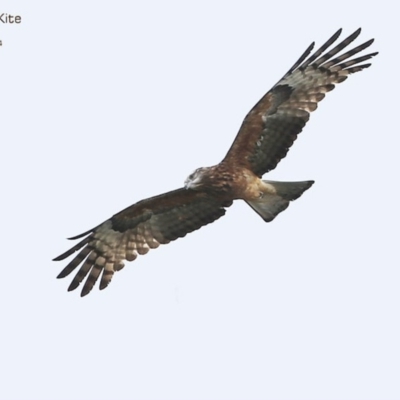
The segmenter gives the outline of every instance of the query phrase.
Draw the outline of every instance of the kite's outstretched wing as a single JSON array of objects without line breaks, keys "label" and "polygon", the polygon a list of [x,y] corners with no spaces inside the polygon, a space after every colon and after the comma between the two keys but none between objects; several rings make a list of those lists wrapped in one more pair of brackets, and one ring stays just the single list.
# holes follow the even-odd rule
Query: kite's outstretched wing
[{"label": "kite's outstretched wing", "polygon": [[87,279],[82,289],[81,296],[88,294],[92,289],[101,273],[100,289],[104,289],[110,282],[114,273],[124,267],[124,260],[130,261],[135,260],[138,254],[146,254],[151,248],[156,248],[161,244],[166,244],[218,219],[225,214],[225,207],[229,207],[233,202],[222,201],[207,193],[184,189],[180,189],[141,201],[125,209],[95,228],[71,239],[85,238],[71,249],[54,259],[56,261],[62,260],[79,250],[80,251],[70,263],[63,269],[57,278],[62,278],[68,275],[80,265],[81,266],[67,290],[75,290],[87,275]]},{"label": "kite's outstretched wing", "polygon": [[377,54],[377,52],[348,60],[349,58],[367,48],[373,43],[372,39],[334,58],[333,57],[355,40],[359,35],[362,29],[359,29],[328,52],[324,52],[337,40],[341,32],[341,28],[318,50],[307,59],[314,46],[313,42],[300,58],[284,76],[254,107],[245,118],[236,138],[226,156],[224,162],[243,166],[251,170],[260,177],[265,173],[275,168],[281,159],[285,157],[290,147],[309,119],[309,114],[317,108],[317,103],[323,99],[326,93],[334,89],[335,85],[342,82],[352,73],[360,71],[370,66],[370,64],[361,64]]}]

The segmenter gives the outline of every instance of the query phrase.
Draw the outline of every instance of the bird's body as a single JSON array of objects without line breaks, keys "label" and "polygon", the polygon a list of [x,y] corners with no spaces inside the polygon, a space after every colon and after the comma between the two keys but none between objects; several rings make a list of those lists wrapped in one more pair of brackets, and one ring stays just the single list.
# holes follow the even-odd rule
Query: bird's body
[{"label": "bird's body", "polygon": [[210,193],[214,192],[221,196],[225,196],[229,199],[234,200],[238,199],[247,200],[254,200],[259,198],[264,189],[268,192],[268,186],[250,170],[244,167],[234,165],[230,165],[225,162],[222,162],[212,167],[200,168],[194,172],[192,178],[189,176],[185,183],[185,188],[193,190],[206,190]]},{"label": "bird's body", "polygon": [[100,289],[104,289],[110,282],[114,272],[123,268],[125,260],[134,261],[138,254],[146,254],[149,250],[168,243],[220,218],[235,200],[244,200],[267,222],[271,221],[312,185],[314,181],[290,182],[264,181],[261,176],[276,167],[280,160],[285,157],[290,147],[307,122],[310,114],[327,93],[351,74],[362,70],[371,64],[360,64],[378,53],[372,53],[348,60],[353,56],[371,45],[372,39],[334,58],[333,57],[350,44],[360,33],[360,29],[327,52],[327,50],[339,37],[341,30],[335,33],[322,47],[309,57],[313,43],[284,76],[253,108],[245,118],[231,147],[221,163],[211,167],[200,167],[185,180],[185,187],[143,200],[121,211],[108,220],[87,232],[71,239],[84,238],[77,245],[54,260],[62,260],[79,250],[79,252],[57,277],[61,278],[68,275],[80,265],[79,270],[68,289],[73,290],[87,277],[81,295],[88,294],[101,274]]}]

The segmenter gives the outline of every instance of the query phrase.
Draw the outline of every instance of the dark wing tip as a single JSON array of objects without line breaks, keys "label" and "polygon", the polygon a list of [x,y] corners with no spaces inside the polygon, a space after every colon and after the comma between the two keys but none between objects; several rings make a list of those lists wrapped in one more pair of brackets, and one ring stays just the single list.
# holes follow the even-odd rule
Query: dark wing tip
[{"label": "dark wing tip", "polygon": [[62,270],[57,276],[56,279],[61,279],[67,276],[68,275],[70,274],[68,273],[66,273],[65,270],[66,269]]},{"label": "dark wing tip", "polygon": [[341,34],[343,29],[341,28],[339,28],[328,40],[326,43],[327,43],[327,47],[328,47],[333,43],[339,38]]},{"label": "dark wing tip", "polygon": [[372,38],[366,42],[365,42],[364,46],[365,44],[365,47],[367,47],[371,45],[375,40],[375,38]]},{"label": "dark wing tip", "polygon": [[92,288],[88,289],[90,288],[86,288],[84,287],[81,292],[80,295],[80,297],[84,297],[89,294]]},{"label": "dark wing tip", "polygon": [[356,31],[351,34],[346,40],[350,41],[348,42],[350,43],[356,39],[360,34],[362,30],[362,29],[360,26]]},{"label": "dark wing tip", "polygon": [[343,29],[341,28],[340,28],[328,39],[327,43],[331,44],[337,40],[341,34]]},{"label": "dark wing tip", "polygon": [[89,242],[90,236],[88,236],[80,242],[70,249],[63,253],[57,257],[52,260],[54,261],[58,261],[63,260],[82,248],[83,247]]},{"label": "dark wing tip", "polygon": [[368,64],[364,64],[360,65],[350,68],[345,69],[351,74],[354,73],[361,71],[366,68],[368,68],[373,64],[369,63],[366,63]]},{"label": "dark wing tip", "polygon": [[60,255],[52,259],[52,261],[61,261],[68,257],[80,248],[81,247],[77,248],[75,245],[72,249],[68,250]]},{"label": "dark wing tip", "polygon": [[69,286],[67,290],[69,292],[74,290],[79,286],[80,282],[75,279],[74,279]]},{"label": "dark wing tip", "polygon": [[335,40],[341,35],[343,28],[339,28],[332,37],[332,38],[336,38],[333,40]]},{"label": "dark wing tip", "polygon": [[74,237],[66,238],[69,240],[75,240],[83,237],[93,232],[97,227],[94,228],[83,233],[75,236]]},{"label": "dark wing tip", "polygon": [[352,34],[347,38],[344,40],[348,42],[348,44],[349,44],[355,40],[360,34],[362,30],[361,27],[359,28]]}]

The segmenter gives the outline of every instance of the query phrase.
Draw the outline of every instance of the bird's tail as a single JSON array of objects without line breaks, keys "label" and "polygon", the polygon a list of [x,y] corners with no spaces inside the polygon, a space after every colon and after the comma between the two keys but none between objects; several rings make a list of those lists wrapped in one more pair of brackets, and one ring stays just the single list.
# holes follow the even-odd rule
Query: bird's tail
[{"label": "bird's tail", "polygon": [[314,181],[288,182],[269,181],[265,180],[263,181],[266,183],[273,186],[276,192],[275,194],[266,194],[264,197],[254,201],[245,201],[267,222],[272,221],[278,214],[286,209],[289,205],[290,201],[295,200],[300,197],[303,193],[313,185]]}]

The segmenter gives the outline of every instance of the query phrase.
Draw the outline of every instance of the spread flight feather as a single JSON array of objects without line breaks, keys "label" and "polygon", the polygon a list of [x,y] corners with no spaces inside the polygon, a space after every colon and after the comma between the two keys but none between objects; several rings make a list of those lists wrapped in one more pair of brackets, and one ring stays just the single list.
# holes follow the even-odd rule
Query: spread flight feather
[{"label": "spread flight feather", "polygon": [[314,43],[310,45],[298,60],[283,77],[253,108],[247,115],[231,147],[223,160],[215,166],[199,168],[188,177],[183,188],[143,200],[123,210],[96,227],[70,239],[82,239],[78,244],[53,260],[60,261],[78,252],[57,277],[61,279],[79,268],[68,289],[75,290],[86,277],[81,296],[88,294],[100,277],[100,289],[107,287],[115,273],[124,267],[124,261],[131,261],[162,244],[166,244],[219,219],[234,200],[240,199],[245,201],[267,222],[271,221],[312,185],[314,181],[292,182],[281,182],[262,180],[262,175],[274,168],[285,155],[307,122],[312,111],[316,110],[318,104],[335,85],[344,81],[351,74],[371,66],[363,62],[378,54],[377,52],[349,59],[372,45],[372,39],[334,58],[342,50],[346,48],[359,36],[361,29],[357,31],[328,51],[342,33],[340,29],[322,46],[310,56]]}]

